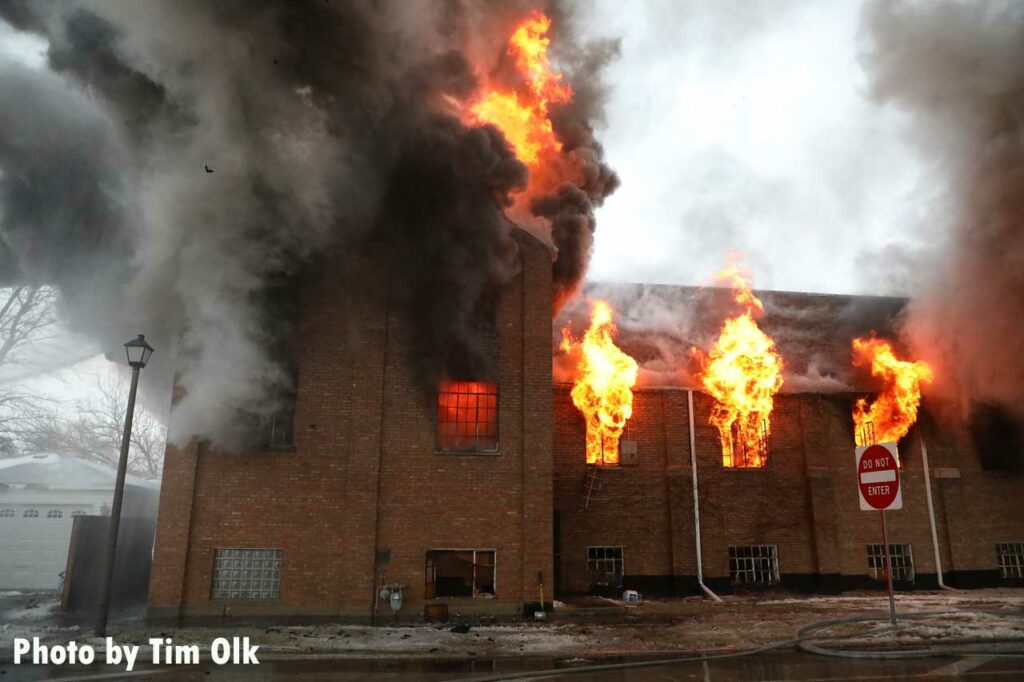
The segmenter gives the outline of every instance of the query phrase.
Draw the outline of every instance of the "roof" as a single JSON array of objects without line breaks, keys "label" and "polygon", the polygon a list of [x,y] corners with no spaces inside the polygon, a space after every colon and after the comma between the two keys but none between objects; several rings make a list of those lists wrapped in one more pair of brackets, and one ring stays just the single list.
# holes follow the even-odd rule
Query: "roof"
[{"label": "roof", "polygon": [[[568,326],[578,338],[589,323],[589,299],[598,298],[608,301],[614,309],[618,332],[616,343],[641,364],[638,386],[696,386],[691,374],[696,368],[691,356],[691,348],[709,349],[717,337],[724,320],[740,312],[729,289],[717,287],[596,283],[587,285],[582,295],[569,303],[555,320],[553,341],[556,351],[555,379],[560,380],[557,353],[563,327]],[[845,392],[873,390],[870,376],[851,366],[851,339],[875,333],[898,342],[897,324],[908,301],[904,298],[769,291],[754,291],[764,304],[764,314],[757,320],[764,331],[774,339],[785,366],[783,392]]]},{"label": "roof", "polygon": [[[0,484],[23,484],[43,487],[55,490],[113,490],[116,482],[116,470],[101,464],[66,455],[56,454],[36,454],[4,459],[0,459]],[[157,490],[160,483],[128,474],[126,478],[126,486]]]}]

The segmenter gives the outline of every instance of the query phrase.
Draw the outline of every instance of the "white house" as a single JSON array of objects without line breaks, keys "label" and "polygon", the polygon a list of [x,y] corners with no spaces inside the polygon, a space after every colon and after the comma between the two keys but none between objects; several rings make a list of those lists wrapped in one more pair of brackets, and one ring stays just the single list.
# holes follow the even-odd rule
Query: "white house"
[{"label": "white house", "polygon": [[[60,574],[65,570],[73,519],[77,515],[109,515],[117,471],[111,468],[65,455],[40,454],[0,460],[0,589],[35,589],[56,590],[60,588]],[[126,491],[129,487],[145,490],[155,498],[160,483],[129,475],[126,479]]]}]

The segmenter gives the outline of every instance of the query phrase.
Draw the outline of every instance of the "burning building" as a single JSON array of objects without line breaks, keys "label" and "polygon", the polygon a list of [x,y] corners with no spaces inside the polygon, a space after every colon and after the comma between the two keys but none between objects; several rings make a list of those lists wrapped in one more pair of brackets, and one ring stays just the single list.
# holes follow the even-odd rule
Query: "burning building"
[{"label": "burning building", "polygon": [[[775,395],[770,428],[756,458],[729,458],[715,417],[721,409],[713,393],[684,373],[663,372],[665,358],[686,358],[692,346],[711,347],[737,305],[730,290],[649,286],[595,286],[586,291],[608,302],[595,307],[581,297],[552,322],[550,251],[532,237],[520,231],[520,273],[498,299],[489,349],[495,361],[493,374],[442,383],[426,396],[408,364],[412,331],[401,314],[387,306],[388,281],[382,276],[354,297],[339,295],[349,287],[327,276],[305,297],[298,341],[298,378],[292,438],[246,453],[219,452],[203,443],[168,450],[150,601],[152,616],[271,614],[357,618],[392,613],[377,593],[382,585],[402,586],[401,616],[413,618],[432,605],[454,614],[518,614],[555,595],[630,587],[652,594],[694,594],[700,580],[715,592],[772,586],[790,589],[829,591],[882,585],[877,516],[858,511],[853,454],[857,406],[885,396],[885,383],[852,370],[852,340],[889,333],[905,302],[897,299],[763,292],[760,325],[786,363],[785,388]],[[926,403],[900,443],[904,510],[888,513],[897,587],[935,587],[937,555],[946,585],[1020,584],[1024,491],[1019,448],[1010,464],[987,456],[984,445],[939,406]],[[638,376],[614,455],[595,462],[576,383],[551,378],[551,360],[588,338],[601,343],[611,340],[633,363],[624,369]],[[653,303],[671,308],[686,328],[656,328]],[[695,527],[699,514],[702,573],[698,574]],[[930,477],[934,502],[931,515],[924,491]],[[345,319],[360,318],[358,333],[346,331]],[[617,311],[617,331],[609,328],[611,310]]]}]

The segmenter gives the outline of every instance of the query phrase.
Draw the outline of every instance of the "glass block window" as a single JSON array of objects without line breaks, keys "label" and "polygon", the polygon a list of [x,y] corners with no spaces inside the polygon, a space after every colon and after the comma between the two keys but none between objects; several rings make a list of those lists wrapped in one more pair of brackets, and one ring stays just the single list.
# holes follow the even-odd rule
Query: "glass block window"
[{"label": "glass block window", "polygon": [[215,549],[213,578],[212,599],[275,599],[279,597],[282,556],[282,549],[265,549],[233,548],[233,549]]},{"label": "glass block window", "polygon": [[23,518],[38,518],[40,515],[38,510],[32,509],[28,509],[22,513]]},{"label": "glass block window", "polygon": [[[911,544],[891,544],[888,545],[892,570],[892,577],[894,581],[901,581],[914,582],[915,576]],[[867,548],[867,552],[869,575],[876,580],[885,580],[885,571],[884,548],[883,544],[869,544]]]},{"label": "glass block window", "polygon": [[46,515],[47,518],[52,519],[59,519],[63,518],[63,512],[60,510],[49,510]]},{"label": "glass block window", "polygon": [[439,386],[437,422],[437,448],[446,451],[496,451],[498,447],[498,387],[496,383],[484,382],[446,381]]},{"label": "glass block window", "polygon": [[997,555],[1002,579],[1024,579],[1024,542],[1018,543],[998,543],[996,547]]},{"label": "glass block window", "polygon": [[780,582],[777,545],[745,545],[745,546],[729,546],[729,566],[730,574],[733,584],[747,584],[774,585]]},{"label": "glass block window", "polygon": [[587,549],[588,568],[588,579],[591,587],[618,587],[622,585],[624,573],[624,558],[623,547],[606,547],[594,546]]},{"label": "glass block window", "polygon": [[0,518],[11,518],[15,517],[15,513],[13,509],[2,509],[0,512]]}]

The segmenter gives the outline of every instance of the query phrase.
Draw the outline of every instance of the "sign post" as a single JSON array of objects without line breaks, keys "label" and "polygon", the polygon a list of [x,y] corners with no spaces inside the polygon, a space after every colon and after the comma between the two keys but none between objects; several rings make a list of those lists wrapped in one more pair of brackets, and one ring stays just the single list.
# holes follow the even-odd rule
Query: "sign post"
[{"label": "sign post", "polygon": [[855,451],[858,479],[858,488],[861,510],[871,511],[878,510],[881,518],[884,563],[889,596],[891,623],[897,625],[891,564],[885,516],[885,511],[901,509],[902,504],[897,445],[894,441],[857,447]]}]

